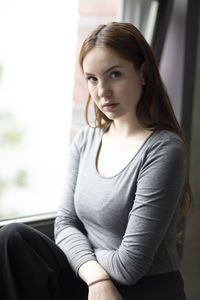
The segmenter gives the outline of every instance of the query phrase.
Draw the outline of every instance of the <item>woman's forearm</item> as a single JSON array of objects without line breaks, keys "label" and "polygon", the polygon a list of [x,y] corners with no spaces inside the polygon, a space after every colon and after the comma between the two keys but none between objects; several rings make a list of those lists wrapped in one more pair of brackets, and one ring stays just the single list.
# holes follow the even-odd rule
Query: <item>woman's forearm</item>
[{"label": "woman's forearm", "polygon": [[109,278],[109,277],[108,273],[104,270],[98,262],[94,260],[90,260],[82,264],[79,269],[78,272],[79,277],[88,285],[93,282],[100,279],[104,279]]}]

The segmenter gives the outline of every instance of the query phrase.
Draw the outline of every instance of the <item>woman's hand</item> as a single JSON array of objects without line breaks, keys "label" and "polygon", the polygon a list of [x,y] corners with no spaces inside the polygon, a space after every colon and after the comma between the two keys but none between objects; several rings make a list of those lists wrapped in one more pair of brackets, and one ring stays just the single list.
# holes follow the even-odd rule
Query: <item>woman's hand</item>
[{"label": "woman's hand", "polygon": [[110,279],[105,281],[102,281],[95,284],[89,287],[89,289],[88,300],[123,300],[123,299],[115,286]]}]

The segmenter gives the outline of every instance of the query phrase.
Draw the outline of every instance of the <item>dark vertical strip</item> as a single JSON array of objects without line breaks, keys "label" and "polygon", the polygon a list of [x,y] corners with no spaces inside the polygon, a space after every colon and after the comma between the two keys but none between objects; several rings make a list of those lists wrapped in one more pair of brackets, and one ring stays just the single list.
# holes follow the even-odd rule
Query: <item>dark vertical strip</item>
[{"label": "dark vertical strip", "polygon": [[184,131],[188,143],[190,143],[191,139],[192,118],[193,106],[195,90],[195,77],[196,73],[197,47],[198,37],[199,23],[200,5],[200,1],[192,0],[188,0],[187,16],[186,21],[186,26],[185,49],[184,73],[183,86],[182,112],[181,125]]},{"label": "dark vertical strip", "polygon": [[170,0],[166,1],[160,0],[159,3],[158,13],[155,28],[153,38],[152,47],[154,50],[157,60],[158,64],[160,61],[160,60],[164,46],[166,36],[168,28],[170,22],[170,18],[172,13],[173,8],[174,0]]}]

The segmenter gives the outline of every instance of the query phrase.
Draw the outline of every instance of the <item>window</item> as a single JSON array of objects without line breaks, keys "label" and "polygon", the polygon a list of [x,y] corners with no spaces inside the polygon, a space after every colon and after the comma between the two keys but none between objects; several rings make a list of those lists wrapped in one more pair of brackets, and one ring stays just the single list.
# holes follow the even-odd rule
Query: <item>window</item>
[{"label": "window", "polygon": [[62,191],[64,180],[65,164],[70,135],[74,71],[77,36],[78,8],[78,1],[52,0],[37,0],[33,1],[19,0],[1,0],[0,5],[0,116],[0,218],[10,218],[22,215],[36,214],[55,210]]},{"label": "window", "polygon": [[80,46],[87,33],[100,23],[106,23],[117,19],[118,0],[107,1],[81,0],[72,1],[58,0],[37,0],[33,1],[19,0],[1,0],[0,5],[0,136],[0,219],[3,220],[11,218],[41,214],[56,211],[58,203],[63,194],[68,149],[71,139],[80,127],[85,124],[84,117],[84,107],[87,96],[87,90],[78,65],[76,61]]}]

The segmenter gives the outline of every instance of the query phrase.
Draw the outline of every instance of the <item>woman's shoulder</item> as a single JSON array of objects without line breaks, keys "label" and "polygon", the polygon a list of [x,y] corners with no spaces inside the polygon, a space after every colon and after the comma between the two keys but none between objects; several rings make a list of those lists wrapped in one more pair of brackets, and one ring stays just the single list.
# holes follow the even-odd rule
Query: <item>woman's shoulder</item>
[{"label": "woman's shoulder", "polygon": [[154,132],[154,143],[161,144],[165,144],[169,145],[176,144],[181,145],[179,146],[185,148],[185,144],[182,138],[176,133],[172,131],[168,130],[159,130]]},{"label": "woman's shoulder", "polygon": [[89,145],[94,142],[99,140],[101,137],[103,133],[104,129],[95,127],[92,127],[88,125],[86,125],[82,127],[75,133],[73,138],[72,139],[72,144],[73,144],[79,148],[81,149],[85,148],[86,145]]},{"label": "woman's shoulder", "polygon": [[93,138],[96,136],[101,135],[101,134],[103,130],[103,129],[96,127],[92,127],[88,125],[86,125],[77,130],[77,132],[75,134],[73,139],[86,140]]},{"label": "woman's shoulder", "polygon": [[180,155],[183,156],[187,155],[187,149],[185,144],[182,138],[176,133],[172,131],[168,130],[159,130],[154,132],[153,132],[151,140],[150,140],[147,149],[148,147],[148,152],[159,154],[159,152],[165,152],[167,156],[173,154],[171,153],[176,153],[176,155]]}]

